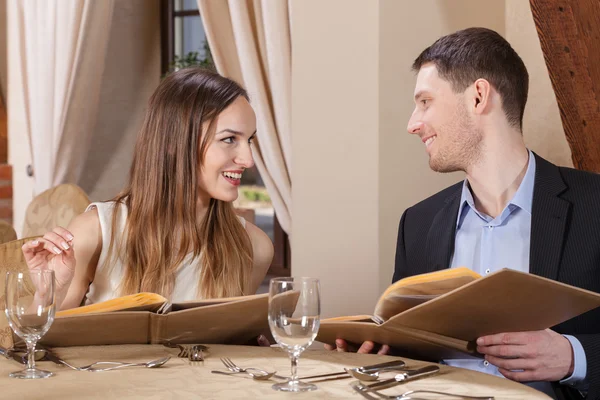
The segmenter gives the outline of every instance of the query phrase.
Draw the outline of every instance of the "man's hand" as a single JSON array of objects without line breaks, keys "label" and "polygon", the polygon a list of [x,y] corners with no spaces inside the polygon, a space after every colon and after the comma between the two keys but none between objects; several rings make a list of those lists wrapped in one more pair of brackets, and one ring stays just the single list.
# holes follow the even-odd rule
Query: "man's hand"
[{"label": "man's hand", "polygon": [[[358,350],[356,350],[356,347],[348,344],[345,340],[341,339],[336,339],[335,346],[327,344],[325,344],[325,349],[330,350],[336,350],[340,352],[356,352],[360,354],[369,354],[375,350],[377,346],[371,341],[366,341],[362,344]],[[377,354],[382,355],[388,354],[390,347],[387,345],[381,345],[381,347],[377,350]]]},{"label": "man's hand", "polygon": [[485,355],[486,360],[499,368],[499,372],[509,379],[521,382],[536,381],[558,381],[573,374],[574,360],[572,347],[568,339],[552,330],[547,329],[542,331],[507,333],[485,336],[477,339],[477,351]]}]

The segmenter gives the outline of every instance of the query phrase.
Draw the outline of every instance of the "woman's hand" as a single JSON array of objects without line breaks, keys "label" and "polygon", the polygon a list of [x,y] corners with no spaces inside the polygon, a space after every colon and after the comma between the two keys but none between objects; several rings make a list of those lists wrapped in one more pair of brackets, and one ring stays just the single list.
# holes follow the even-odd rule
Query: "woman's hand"
[{"label": "woman's hand", "polygon": [[66,290],[69,286],[74,276],[76,263],[73,247],[73,235],[68,231],[61,227],[56,227],[53,231],[47,232],[42,238],[27,242],[22,247],[22,249],[29,271],[49,270],[53,270],[55,274],[56,286],[55,291],[60,292]]}]

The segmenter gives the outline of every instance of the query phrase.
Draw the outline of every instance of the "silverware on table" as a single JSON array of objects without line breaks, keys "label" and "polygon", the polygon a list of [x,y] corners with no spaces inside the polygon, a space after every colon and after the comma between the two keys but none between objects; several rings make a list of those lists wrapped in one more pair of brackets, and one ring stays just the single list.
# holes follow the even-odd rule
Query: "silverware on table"
[{"label": "silverware on table", "polygon": [[[275,372],[263,374],[259,373],[255,373],[247,372],[245,373],[250,376],[252,379],[257,380],[268,380],[273,377],[275,376],[276,370]],[[228,372],[216,370],[212,370],[211,373],[232,376],[242,377],[245,375],[240,375],[240,373],[236,372]]]},{"label": "silverware on table", "polygon": [[[108,362],[97,362],[84,367],[86,371],[97,372],[101,372],[114,370],[126,367],[137,367],[156,368],[160,367],[172,358],[169,356],[147,362],[137,363]],[[112,367],[100,368],[94,368],[94,366],[104,364],[113,365]]]},{"label": "silverware on table", "polygon": [[[225,357],[220,358],[221,361],[228,370],[234,373],[242,373],[251,374],[255,370],[258,374],[265,375],[270,373],[265,370],[258,368],[252,367],[242,368],[238,366],[229,358]],[[278,379],[289,379],[286,377],[273,374],[272,376]]]},{"label": "silverware on table", "polygon": [[[405,362],[401,360],[396,360],[394,361],[377,364],[354,368],[351,369],[357,370],[363,373],[372,373],[379,372],[385,370],[393,370],[398,369],[405,366]],[[301,380],[330,377],[337,376],[344,376],[344,378],[351,378],[347,371],[342,371],[340,372],[330,373],[299,377],[298,379]]]},{"label": "silverware on table", "polygon": [[[27,349],[7,349],[0,346],[0,355],[1,355],[8,359],[12,358],[15,361],[21,364],[27,364]],[[50,350],[44,349],[35,349],[35,361],[52,361],[60,365],[63,365],[59,362],[57,362],[52,359]]]},{"label": "silverware on table", "polygon": [[369,400],[376,400],[379,398],[383,397],[387,398],[389,397],[380,394],[374,390],[370,390],[364,389],[364,386],[359,384],[352,384],[351,386],[353,390],[354,390],[358,393],[365,398]]},{"label": "silverware on table", "polygon": [[8,359],[12,359],[20,364],[26,364],[27,362],[26,358],[10,349],[1,348],[0,350],[0,354],[4,356],[4,357]]},{"label": "silverware on table", "polygon": [[178,344],[167,341],[168,342],[163,342],[163,346],[170,348],[178,348],[180,351],[177,356],[177,357],[184,358],[189,358],[192,351],[194,347],[201,350],[201,351],[205,351],[208,350],[208,347],[204,345],[198,344],[194,345],[188,344]]},{"label": "silverware on table", "polygon": [[385,395],[380,393],[361,384],[354,384],[356,385],[351,385],[353,389],[364,397],[371,400],[381,399],[398,400],[419,400],[419,398],[414,396],[414,394],[425,393],[432,394],[436,394],[453,398],[456,398],[468,400],[495,400],[495,397],[491,396],[476,396],[464,395],[453,393],[439,391],[420,389],[422,390],[410,390],[398,395]]},{"label": "silverware on table", "polygon": [[191,348],[189,355],[189,359],[191,363],[200,362],[204,361],[203,349],[202,348],[203,346],[196,345]]},{"label": "silverware on table", "polygon": [[[90,371],[95,372],[108,371],[125,367],[141,366],[151,368],[156,368],[165,364],[171,357],[166,357],[142,363],[113,362],[109,361],[94,362],[94,363],[80,367],[75,366],[60,358],[48,350],[44,350],[46,353],[42,360],[46,360],[46,359],[62,366],[66,366],[77,371]],[[112,365],[112,367],[100,368],[93,368],[98,365]]]},{"label": "silverware on table", "polygon": [[431,375],[436,373],[440,370],[439,366],[431,365],[425,367],[414,370],[406,371],[398,374],[393,378],[385,380],[368,385],[363,386],[373,390],[377,390],[386,388],[397,385],[397,384]]}]

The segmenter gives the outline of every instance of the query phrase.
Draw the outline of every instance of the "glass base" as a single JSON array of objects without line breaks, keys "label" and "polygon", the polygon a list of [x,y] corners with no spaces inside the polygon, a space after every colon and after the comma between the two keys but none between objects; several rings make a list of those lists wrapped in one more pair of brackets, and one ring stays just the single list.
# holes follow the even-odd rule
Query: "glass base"
[{"label": "glass base", "polygon": [[296,381],[289,381],[287,382],[279,383],[272,386],[273,389],[278,391],[293,392],[299,392],[312,391],[317,389],[317,386],[313,384]]},{"label": "glass base", "polygon": [[24,379],[38,379],[47,378],[55,375],[51,372],[37,369],[26,369],[21,371],[10,373],[9,377],[13,378]]}]

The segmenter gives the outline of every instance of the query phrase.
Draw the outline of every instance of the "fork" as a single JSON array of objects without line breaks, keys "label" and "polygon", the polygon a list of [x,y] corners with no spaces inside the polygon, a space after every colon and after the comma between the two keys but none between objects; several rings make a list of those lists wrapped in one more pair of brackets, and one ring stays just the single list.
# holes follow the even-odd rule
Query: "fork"
[{"label": "fork", "polygon": [[182,358],[187,358],[191,357],[191,351],[195,346],[203,351],[208,350],[208,347],[203,345],[183,345],[174,343],[167,341],[162,344],[166,347],[173,348],[178,348],[180,351],[177,356],[177,357]]},{"label": "fork", "polygon": [[191,348],[189,355],[189,358],[190,362],[199,362],[204,361],[204,359],[203,350],[201,346],[195,345]]},{"label": "fork", "polygon": [[[231,359],[225,357],[220,359],[223,364],[224,364],[227,369],[235,373],[245,373],[251,376],[254,375],[251,371],[257,371],[259,374],[266,375],[272,374],[267,371],[257,368],[252,367],[242,368],[236,365]],[[289,378],[282,376],[273,374],[270,376],[272,376],[278,379],[283,379],[287,380]]]},{"label": "fork", "polygon": [[[425,393],[442,395],[457,398],[471,400],[494,400],[494,396],[473,396],[463,395],[446,392],[437,391],[421,389],[407,391],[399,395],[384,395],[373,389],[371,389],[367,386],[360,384],[351,385],[353,389],[363,395],[364,397],[372,399],[377,398],[393,400],[418,400],[418,398],[413,396],[413,394]],[[367,395],[366,393],[377,396],[375,397]]]},{"label": "fork", "polygon": [[[68,367],[74,370],[79,371],[89,371],[93,370],[95,366],[107,364],[114,365],[110,368],[120,368],[124,366],[133,366],[138,364],[122,362],[117,362],[105,361],[95,362],[91,364],[80,367],[75,366],[62,359],[59,359],[57,356],[56,360]],[[149,362],[145,363],[138,363],[141,365],[151,364],[157,361],[161,361],[165,359],[161,359],[157,360],[153,360]]]},{"label": "fork", "polygon": [[420,389],[418,390],[413,390],[407,391],[398,396],[394,396],[396,400],[404,400],[415,399],[411,394],[420,393],[426,393],[444,395],[450,397],[472,400],[494,400],[494,396],[472,396],[455,394],[446,392],[436,391],[430,390]]}]

